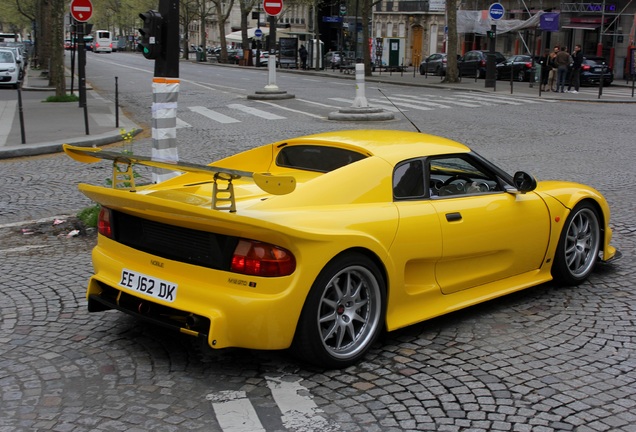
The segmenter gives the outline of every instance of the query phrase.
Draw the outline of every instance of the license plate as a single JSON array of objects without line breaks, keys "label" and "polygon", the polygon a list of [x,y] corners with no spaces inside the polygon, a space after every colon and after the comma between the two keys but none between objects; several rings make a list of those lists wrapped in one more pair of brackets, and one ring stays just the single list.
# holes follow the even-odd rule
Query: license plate
[{"label": "license plate", "polygon": [[121,278],[119,284],[119,286],[132,290],[144,295],[169,302],[174,302],[176,299],[178,285],[174,283],[136,272],[126,269],[122,269]]},{"label": "license plate", "polygon": [[601,67],[597,67],[593,69],[593,72],[599,73],[603,70],[602,69]]}]

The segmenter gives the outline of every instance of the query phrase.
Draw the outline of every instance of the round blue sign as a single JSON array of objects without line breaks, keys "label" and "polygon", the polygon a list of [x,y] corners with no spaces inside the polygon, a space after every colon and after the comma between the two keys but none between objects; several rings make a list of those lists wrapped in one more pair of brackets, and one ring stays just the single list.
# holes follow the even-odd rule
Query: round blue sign
[{"label": "round blue sign", "polygon": [[498,20],[502,18],[505,12],[504,6],[500,3],[494,3],[490,5],[489,10],[489,15],[492,20]]},{"label": "round blue sign", "polygon": [[254,36],[258,38],[262,37],[263,33],[261,29],[259,28],[257,28],[254,32]]}]

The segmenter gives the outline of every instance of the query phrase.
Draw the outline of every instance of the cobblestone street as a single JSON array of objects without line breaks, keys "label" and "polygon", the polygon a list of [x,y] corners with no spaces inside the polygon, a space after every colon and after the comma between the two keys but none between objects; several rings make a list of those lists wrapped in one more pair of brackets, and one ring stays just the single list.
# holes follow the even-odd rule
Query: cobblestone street
[{"label": "cobblestone street", "polygon": [[[73,225],[52,229],[55,218],[65,219],[92,203],[77,191],[78,182],[101,184],[112,174],[110,164],[82,165],[61,154],[0,161],[0,296],[0,432],[27,431],[225,431],[221,418],[222,401],[241,400],[253,407],[265,431],[540,431],[636,431],[636,277],[635,273],[636,227],[636,183],[633,115],[617,105],[602,108],[603,116],[592,105],[557,103],[524,113],[513,106],[471,116],[435,112],[419,122],[430,132],[462,141],[507,170],[525,169],[541,179],[553,178],[580,181],[598,188],[610,202],[615,244],[625,256],[614,264],[598,267],[588,281],[575,288],[549,283],[387,334],[359,365],[342,370],[323,371],[299,365],[289,353],[237,350],[211,351],[186,335],[169,333],[116,311],[88,314],[84,290],[92,269],[90,251],[97,237],[89,231],[70,236]],[[180,132],[183,160],[211,159],[284,136],[338,129],[344,125],[303,119],[273,130],[260,127],[256,141],[253,130],[192,128]],[[294,422],[294,416],[274,390],[285,383],[297,389],[295,395],[311,405],[311,423]],[[374,127],[409,129],[404,120]],[[565,110],[569,111],[568,122],[550,125]],[[137,143],[141,153],[149,152],[150,138]],[[44,218],[39,224],[25,222]]]}]

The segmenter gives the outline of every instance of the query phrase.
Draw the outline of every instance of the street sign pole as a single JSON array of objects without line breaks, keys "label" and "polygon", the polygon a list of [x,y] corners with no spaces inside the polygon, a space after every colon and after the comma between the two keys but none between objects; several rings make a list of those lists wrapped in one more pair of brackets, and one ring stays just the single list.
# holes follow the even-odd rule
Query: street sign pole
[{"label": "street sign pole", "polygon": [[489,16],[491,20],[491,29],[488,33],[489,41],[489,51],[487,57],[486,68],[485,87],[487,88],[491,87],[496,91],[496,62],[495,58],[496,38],[496,22],[502,18],[505,12],[504,6],[500,3],[492,3],[489,8]]}]

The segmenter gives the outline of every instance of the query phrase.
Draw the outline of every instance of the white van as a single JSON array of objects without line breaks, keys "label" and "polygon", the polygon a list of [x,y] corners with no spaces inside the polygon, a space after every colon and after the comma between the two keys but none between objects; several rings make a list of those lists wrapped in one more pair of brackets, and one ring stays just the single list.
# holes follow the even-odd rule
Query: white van
[{"label": "white van", "polygon": [[97,53],[101,52],[110,53],[113,51],[113,44],[111,34],[111,32],[106,30],[98,30],[94,32],[93,48],[93,52]]}]

